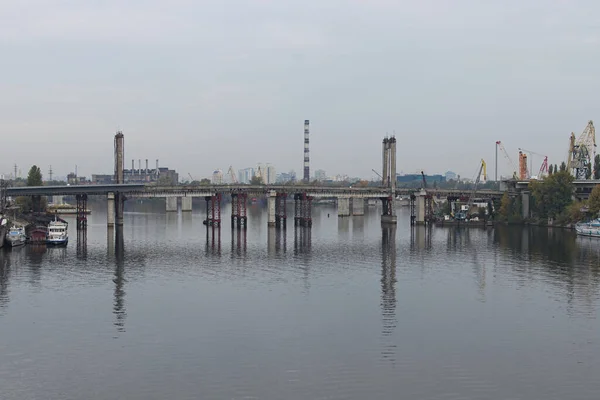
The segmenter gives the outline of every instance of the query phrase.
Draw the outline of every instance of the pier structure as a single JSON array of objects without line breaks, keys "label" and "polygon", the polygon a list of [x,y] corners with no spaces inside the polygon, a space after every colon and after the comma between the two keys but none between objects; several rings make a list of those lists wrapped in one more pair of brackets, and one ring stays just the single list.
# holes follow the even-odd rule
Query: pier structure
[{"label": "pier structure", "polygon": [[231,226],[233,229],[236,225],[239,228],[247,228],[247,193],[241,192],[235,192],[231,194]]}]

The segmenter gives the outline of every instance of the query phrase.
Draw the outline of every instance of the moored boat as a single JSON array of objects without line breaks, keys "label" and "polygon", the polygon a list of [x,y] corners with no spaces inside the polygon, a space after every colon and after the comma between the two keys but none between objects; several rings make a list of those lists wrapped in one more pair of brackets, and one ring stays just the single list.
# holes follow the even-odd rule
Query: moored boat
[{"label": "moored boat", "polygon": [[600,237],[600,218],[587,222],[581,222],[576,224],[575,228],[577,235],[583,236],[596,237]]},{"label": "moored boat", "polygon": [[68,225],[66,222],[56,219],[50,222],[48,226],[46,243],[50,245],[66,245],[68,242],[68,235],[67,231]]},{"label": "moored boat", "polygon": [[15,247],[23,245],[26,243],[26,235],[24,227],[16,226],[11,227],[5,236],[5,242],[7,246],[11,247]]},{"label": "moored boat", "polygon": [[4,244],[4,240],[5,238],[8,221],[4,218],[1,215],[0,218],[0,248],[2,248]]}]

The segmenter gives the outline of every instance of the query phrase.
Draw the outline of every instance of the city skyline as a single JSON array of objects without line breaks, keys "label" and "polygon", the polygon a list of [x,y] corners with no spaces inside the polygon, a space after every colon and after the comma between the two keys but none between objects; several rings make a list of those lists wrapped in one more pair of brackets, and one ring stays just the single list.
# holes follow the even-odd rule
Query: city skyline
[{"label": "city skyline", "polygon": [[[594,69],[600,37],[587,20],[597,18],[600,4],[586,0],[575,4],[534,0],[505,3],[486,3],[458,0],[450,5],[429,1],[406,4],[381,0],[367,2],[331,0],[325,4],[311,0],[300,5],[242,0],[195,3],[188,0],[174,0],[167,8],[159,1],[67,4],[35,0],[26,3],[8,2],[0,18],[4,79],[0,84],[0,128],[4,138],[0,173],[9,175],[15,162],[23,173],[34,163],[46,171],[51,163],[57,175],[65,175],[77,166],[82,176],[112,170],[112,135],[120,128],[125,135],[125,159],[147,155],[185,174],[214,170],[214,165],[233,164],[237,169],[264,158],[286,170],[303,168],[303,121],[310,120],[310,168],[367,177],[372,169],[379,170],[381,137],[395,133],[398,140],[398,171],[438,173],[450,166],[462,176],[473,176],[482,157],[492,170],[497,139],[503,142],[514,162],[521,147],[547,155],[552,165],[565,161],[570,132],[581,133],[590,119],[596,119],[595,94],[600,82]],[[510,172],[502,156],[497,165],[501,176]]]}]

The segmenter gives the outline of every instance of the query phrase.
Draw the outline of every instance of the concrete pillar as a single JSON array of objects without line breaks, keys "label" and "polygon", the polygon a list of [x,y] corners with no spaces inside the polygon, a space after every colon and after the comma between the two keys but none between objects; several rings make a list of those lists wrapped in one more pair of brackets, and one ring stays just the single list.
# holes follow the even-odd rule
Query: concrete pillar
[{"label": "concrete pillar", "polygon": [[521,193],[522,207],[522,218],[526,219],[530,217],[530,192],[528,191],[524,191]]},{"label": "concrete pillar", "polygon": [[276,199],[277,201],[276,192],[274,191],[269,191],[267,200],[268,216],[268,226],[275,226],[276,222]]},{"label": "concrete pillar", "polygon": [[166,211],[169,212],[177,212],[178,209],[177,204],[177,197],[167,197],[166,200]]},{"label": "concrete pillar", "polygon": [[342,217],[349,216],[350,214],[350,198],[348,197],[338,197],[337,202],[338,213],[338,217]]},{"label": "concrete pillar", "polygon": [[192,197],[181,197],[181,208],[182,212],[191,212],[192,210]]},{"label": "concrete pillar", "polygon": [[116,193],[115,196],[115,204],[116,224],[117,226],[121,226],[123,225],[124,203],[124,195],[120,193]]},{"label": "concrete pillar", "polygon": [[388,179],[387,181],[388,173],[388,139],[384,138],[382,146],[383,150],[382,155],[382,186],[385,186],[384,187],[388,185]]},{"label": "concrete pillar", "polygon": [[360,216],[364,215],[365,211],[365,202],[364,198],[353,197],[352,202],[352,215],[356,216]]},{"label": "concrete pillar", "polygon": [[[396,138],[392,137],[390,140],[390,164],[389,168],[390,172],[390,186],[392,191],[392,195],[395,199],[396,179]],[[395,215],[395,210],[394,213]]]},{"label": "concrete pillar", "polygon": [[115,223],[115,197],[113,192],[107,194],[107,226],[110,227],[114,227]]},{"label": "concrete pillar", "polygon": [[416,194],[415,205],[416,216],[415,223],[419,225],[421,225],[425,224],[426,199],[426,192],[424,191],[419,192],[421,193]]}]

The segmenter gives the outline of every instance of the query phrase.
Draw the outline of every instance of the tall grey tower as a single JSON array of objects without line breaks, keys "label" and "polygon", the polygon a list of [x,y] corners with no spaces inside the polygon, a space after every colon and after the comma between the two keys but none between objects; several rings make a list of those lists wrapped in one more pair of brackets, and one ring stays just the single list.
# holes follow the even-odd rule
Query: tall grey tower
[{"label": "tall grey tower", "polygon": [[305,120],[304,123],[304,172],[303,179],[306,183],[310,181],[310,169],[309,164],[310,160],[309,153],[309,120]]}]

